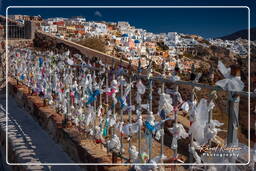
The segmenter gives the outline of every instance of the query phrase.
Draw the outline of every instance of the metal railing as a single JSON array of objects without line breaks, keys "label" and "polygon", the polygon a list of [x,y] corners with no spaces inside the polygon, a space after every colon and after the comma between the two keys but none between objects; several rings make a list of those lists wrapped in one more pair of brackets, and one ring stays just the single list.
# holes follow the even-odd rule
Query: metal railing
[{"label": "metal railing", "polygon": [[8,34],[7,39],[8,37],[8,40],[16,39],[14,40],[24,39],[25,37],[25,30],[24,26],[14,25],[8,25],[8,29],[6,30],[5,28],[4,33],[4,39],[7,33]]},{"label": "metal railing", "polygon": [[[8,19],[8,24],[5,17],[0,15],[0,23],[1,27],[0,40],[5,40],[7,34],[7,39],[9,40],[13,40],[26,39],[25,26],[23,23],[20,23],[14,20]],[[7,29],[6,27],[7,24]]]},{"label": "metal railing", "polygon": [[[144,83],[148,83],[148,94],[143,95],[149,105],[147,109],[149,117],[153,110],[152,103],[154,97],[152,95],[154,84],[156,82],[160,82],[162,87],[161,86],[163,93],[166,87],[165,84],[170,84],[174,85],[177,92],[180,85],[187,85],[192,87],[191,91],[196,87],[212,90],[223,91],[229,94],[228,102],[229,112],[228,134],[227,143],[232,145],[236,139],[237,141],[237,125],[235,125],[236,119],[239,112],[239,96],[254,98],[256,97],[254,93],[242,91],[238,92],[225,91],[221,87],[208,85],[189,81],[184,81],[180,80],[174,82],[164,76],[152,76],[148,69],[148,75],[132,72],[129,67],[127,68],[122,67],[122,62],[121,60],[118,68],[108,65],[102,66],[97,63],[85,64],[81,64],[85,61],[79,61],[77,58],[73,57],[74,60],[78,60],[80,64],[73,64],[70,66],[66,64],[65,72],[69,73],[73,72],[76,76],[72,82],[74,85],[74,80],[81,81],[77,79],[82,74],[90,74],[93,78],[93,84],[99,84],[104,79],[104,88],[107,89],[111,86],[110,82],[117,79],[119,80],[124,79],[130,83],[134,81],[144,80]],[[92,104],[94,113],[94,118],[93,123],[87,126],[81,125],[77,125],[82,127],[85,133],[90,134],[91,129],[95,129],[95,127],[100,121],[96,120],[96,113],[100,106],[104,106],[105,112],[102,119],[106,122],[101,124],[106,126],[101,128],[103,131],[106,127],[106,134],[103,135],[105,142],[101,142],[104,146],[109,148],[109,144],[106,144],[107,140],[112,141],[111,137],[116,134],[115,128],[106,124],[110,116],[108,116],[108,111],[110,111],[111,117],[117,115],[115,114],[120,113],[118,120],[121,122],[132,124],[132,119],[135,115],[138,121],[141,114],[134,115],[130,109],[128,113],[128,119],[124,121],[124,112],[121,106],[121,102],[115,103],[111,97],[103,92],[95,96]],[[127,162],[131,161],[131,152],[127,155],[121,150],[125,146],[122,131],[120,135],[121,140],[120,141],[121,149],[109,149],[112,152],[113,162],[117,161],[116,157],[119,157],[123,159]],[[137,142],[138,151],[141,156],[142,153],[142,138],[147,132],[142,131],[141,127],[139,127]],[[72,114],[78,111],[75,109],[71,109],[71,106],[76,106],[71,96],[67,98],[67,113]],[[152,152],[152,141],[155,141],[151,132],[148,132],[149,136],[149,146],[148,151],[149,159],[153,159]],[[29,77],[27,81],[21,80],[20,75],[14,68],[11,68],[12,73],[16,73],[14,77],[28,86],[33,89],[29,83]],[[128,103],[130,107],[133,102],[135,88],[132,88],[128,96],[129,98]],[[162,134],[160,142],[161,144],[160,156],[164,155],[164,139]],[[121,84],[119,93],[116,95],[122,97],[124,94],[124,86]],[[176,123],[178,122],[178,112],[176,111],[172,120]],[[74,120],[70,115],[64,114],[66,119],[66,123],[70,120]],[[178,154],[177,148],[172,150],[174,150],[174,154],[173,158],[176,158]],[[136,109],[141,112],[141,103],[136,105]],[[55,103],[54,106],[58,112],[60,111],[59,106]],[[63,77],[60,77],[60,82],[64,83],[65,81]],[[49,98],[43,95],[42,98],[49,100]],[[128,141],[129,149],[131,146],[131,141]],[[91,93],[98,90],[94,87]],[[95,133],[92,135],[97,140]],[[52,75],[50,75],[50,81],[52,81]],[[145,121],[142,127],[145,128]],[[47,69],[53,69],[52,66]],[[76,68],[79,68],[83,70],[77,70]],[[131,139],[131,135],[127,136]]]}]

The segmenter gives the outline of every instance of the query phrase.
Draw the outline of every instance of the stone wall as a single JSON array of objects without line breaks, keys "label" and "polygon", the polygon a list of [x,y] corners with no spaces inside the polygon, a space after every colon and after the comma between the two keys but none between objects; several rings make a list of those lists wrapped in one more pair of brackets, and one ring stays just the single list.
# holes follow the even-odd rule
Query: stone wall
[{"label": "stone wall", "polygon": [[[9,95],[11,95],[16,99],[17,103],[25,108],[28,112],[40,125],[44,129],[49,133],[56,142],[61,145],[64,150],[70,157],[75,163],[111,163],[111,154],[107,154],[103,149],[100,144],[96,144],[94,140],[87,138],[82,140],[82,136],[78,129],[74,127],[70,128],[66,128],[62,126],[63,120],[63,116],[57,113],[49,106],[44,106],[43,102],[41,98],[37,96],[32,96],[30,95],[27,87],[23,85],[17,85],[17,82],[13,79],[10,78],[9,83]],[[81,166],[81,167],[91,171],[96,170],[104,171],[105,170],[127,170],[129,167],[121,166],[102,166],[98,165],[94,166],[90,165],[91,166]],[[15,160],[15,156],[11,155],[12,160]]]},{"label": "stone wall", "polygon": [[[43,32],[37,31],[35,34],[34,45],[35,47],[39,47],[45,49],[57,50],[58,49],[68,49],[72,52],[70,53],[78,53],[89,58],[96,57],[100,58],[101,59],[103,63],[108,64],[119,63],[120,61],[120,59],[103,53],[78,44],[64,39],[58,38],[52,35]],[[125,67],[129,65],[129,63],[125,61],[123,61],[123,66]]]}]

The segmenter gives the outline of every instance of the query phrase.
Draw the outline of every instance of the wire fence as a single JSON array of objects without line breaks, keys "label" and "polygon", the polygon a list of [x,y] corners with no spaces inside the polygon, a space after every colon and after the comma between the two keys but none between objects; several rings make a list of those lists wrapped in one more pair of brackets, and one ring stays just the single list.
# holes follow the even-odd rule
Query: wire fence
[{"label": "wire fence", "polygon": [[[187,130],[193,125],[184,125],[185,121],[196,122],[183,116],[183,113],[188,113],[191,118],[191,109],[199,106],[194,104],[196,93],[196,89],[200,88],[204,89],[208,89],[212,92],[202,103],[209,105],[214,102],[215,91],[224,91],[229,95],[228,99],[228,127],[226,141],[228,145],[233,144],[238,144],[237,129],[238,127],[237,120],[239,112],[239,96],[255,98],[255,94],[243,91],[235,92],[223,90],[221,87],[202,84],[196,82],[184,81],[179,80],[175,81],[171,80],[163,72],[161,76],[153,76],[150,65],[143,74],[139,65],[135,71],[130,68],[123,68],[121,59],[119,64],[107,65],[96,59],[76,57],[68,53],[60,54],[54,54],[51,52],[43,52],[26,49],[12,49],[10,56],[10,69],[11,76],[17,79],[17,84],[23,83],[29,88],[31,95],[38,95],[45,100],[45,104],[50,105],[55,108],[57,112],[65,116],[65,125],[70,124],[79,128],[82,134],[86,134],[88,138],[94,139],[96,143],[101,143],[112,155],[112,162],[117,162],[119,157],[124,162],[139,163],[156,162],[177,163],[184,162],[183,154],[178,154],[183,147],[180,139],[189,139],[189,143],[185,144],[189,149],[185,154],[190,157],[185,159],[187,163],[203,163],[212,162],[207,159],[199,152],[194,143],[197,136]],[[182,94],[178,91],[181,85],[191,86],[191,100],[186,100],[182,99]],[[203,113],[207,115],[204,129],[209,126],[215,132],[217,127],[212,125],[213,118],[212,108]],[[214,132],[211,138],[207,139],[209,145],[223,143]],[[167,131],[171,133],[170,147],[167,147],[164,141]],[[166,128],[168,122],[172,125]],[[230,163],[234,163],[237,161],[233,159]],[[158,93],[157,97],[153,95]]]}]

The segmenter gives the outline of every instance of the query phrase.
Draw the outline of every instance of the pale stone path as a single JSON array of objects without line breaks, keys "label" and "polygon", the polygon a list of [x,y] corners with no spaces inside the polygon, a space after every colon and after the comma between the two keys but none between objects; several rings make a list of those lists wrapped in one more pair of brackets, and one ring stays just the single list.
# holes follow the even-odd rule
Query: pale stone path
[{"label": "pale stone path", "polygon": [[[60,146],[55,143],[52,139],[26,111],[17,105],[16,101],[11,97],[9,97],[8,104],[9,115],[8,128],[8,136],[11,143],[15,152],[19,163],[74,163],[69,157],[62,149]],[[83,170],[78,166],[46,166],[35,165],[31,166],[26,166],[26,170],[47,171],[78,171]],[[5,109],[6,103],[5,94],[0,89],[0,126],[2,130],[5,130],[6,124],[6,115]]]}]

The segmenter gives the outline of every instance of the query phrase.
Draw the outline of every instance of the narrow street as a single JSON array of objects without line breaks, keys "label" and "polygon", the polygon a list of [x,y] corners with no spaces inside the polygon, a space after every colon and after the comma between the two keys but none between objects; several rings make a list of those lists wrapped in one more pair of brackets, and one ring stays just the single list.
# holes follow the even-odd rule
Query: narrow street
[{"label": "narrow street", "polygon": [[[16,101],[11,97],[9,97],[9,111],[8,132],[9,140],[12,145],[12,150],[15,151],[16,158],[18,163],[73,163],[73,162],[60,146],[55,143],[52,139],[26,111],[17,105]],[[78,166],[46,166],[33,165],[24,167],[28,170],[38,170],[65,171],[79,171],[82,169]],[[2,88],[0,95],[0,128],[5,131],[6,123],[6,114],[5,107],[6,103],[5,94],[4,90]],[[8,171],[4,164],[5,162],[5,158],[2,153],[0,156],[0,160],[3,165],[0,165],[0,170],[6,170]]]}]

